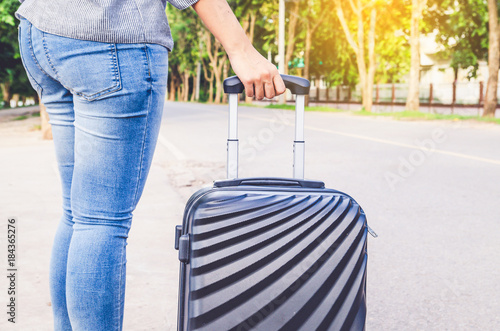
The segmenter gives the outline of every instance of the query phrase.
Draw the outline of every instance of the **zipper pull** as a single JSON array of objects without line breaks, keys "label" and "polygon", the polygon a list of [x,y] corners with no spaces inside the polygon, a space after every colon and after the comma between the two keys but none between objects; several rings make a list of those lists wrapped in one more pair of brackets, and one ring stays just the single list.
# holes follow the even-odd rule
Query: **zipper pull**
[{"label": "zipper pull", "polygon": [[372,237],[377,238],[378,236],[374,230],[369,226],[367,224],[367,228],[368,232]]}]

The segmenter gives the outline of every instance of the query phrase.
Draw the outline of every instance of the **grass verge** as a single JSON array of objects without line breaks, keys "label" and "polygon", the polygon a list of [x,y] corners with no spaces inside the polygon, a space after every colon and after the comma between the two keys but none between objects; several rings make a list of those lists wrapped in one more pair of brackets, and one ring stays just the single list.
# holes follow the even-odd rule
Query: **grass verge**
[{"label": "grass verge", "polygon": [[21,115],[23,116],[19,116],[12,119],[14,121],[23,120],[28,118],[28,116],[26,115]]},{"label": "grass verge", "polygon": [[453,115],[449,115],[429,113],[425,113],[414,111],[406,111],[390,113],[373,113],[365,111],[358,111],[352,113],[360,116],[380,116],[391,117],[395,119],[420,120],[450,120],[454,121],[465,120],[473,120],[481,122],[494,123],[500,125],[500,118],[487,118],[476,116]]},{"label": "grass verge", "polygon": [[40,117],[40,113],[38,112],[34,112],[36,113],[32,113],[28,115],[23,115],[13,118],[12,121],[15,121],[22,120],[26,119],[30,117]]}]

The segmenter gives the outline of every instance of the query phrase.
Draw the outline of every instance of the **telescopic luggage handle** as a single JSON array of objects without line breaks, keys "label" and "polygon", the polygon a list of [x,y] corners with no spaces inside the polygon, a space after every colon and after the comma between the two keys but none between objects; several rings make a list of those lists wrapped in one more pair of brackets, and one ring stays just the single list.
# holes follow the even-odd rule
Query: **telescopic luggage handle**
[{"label": "telescopic luggage handle", "polygon": [[[304,130],[304,104],[305,96],[309,94],[310,82],[306,79],[299,77],[287,75],[281,75],[286,87],[290,90],[292,94],[296,94],[295,130],[294,151],[293,177],[297,179],[304,179],[304,161],[305,153]],[[224,80],[223,86],[225,93],[229,94],[229,130],[227,144],[227,178],[230,179],[238,178],[238,141],[237,120],[238,114],[237,110],[238,104],[238,95],[243,92],[244,88],[243,84],[237,76],[233,76]]]}]

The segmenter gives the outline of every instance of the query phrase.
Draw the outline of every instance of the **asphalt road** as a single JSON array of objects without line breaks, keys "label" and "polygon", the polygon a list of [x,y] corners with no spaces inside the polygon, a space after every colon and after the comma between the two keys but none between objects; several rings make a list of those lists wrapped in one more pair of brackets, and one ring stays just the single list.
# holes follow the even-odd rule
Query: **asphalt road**
[{"label": "asphalt road", "polygon": [[[369,225],[380,235],[376,239],[369,237],[369,260],[367,293],[368,311],[367,330],[500,330],[500,324],[500,172],[500,126],[473,122],[424,121],[397,121],[385,118],[368,118],[339,113],[306,112],[306,178],[323,180],[327,186],[350,194],[359,202],[367,214]],[[167,150],[169,156],[165,164],[173,184],[184,199],[201,186],[225,175],[227,120],[227,106],[174,103],[167,103],[158,149]],[[290,111],[240,107],[240,177],[261,176],[291,177],[294,113]]]}]

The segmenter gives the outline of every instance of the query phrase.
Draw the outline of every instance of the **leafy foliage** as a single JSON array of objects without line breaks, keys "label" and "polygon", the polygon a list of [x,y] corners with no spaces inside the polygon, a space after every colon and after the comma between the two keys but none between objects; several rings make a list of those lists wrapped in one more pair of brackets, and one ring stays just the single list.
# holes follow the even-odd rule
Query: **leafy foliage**
[{"label": "leafy foliage", "polygon": [[[294,64],[306,62],[307,49],[306,34],[307,27],[319,23],[312,36],[312,43],[310,44],[308,69],[310,77],[321,77],[330,85],[356,85],[360,81],[355,56],[347,41],[332,4],[333,0],[286,0],[287,25],[290,20],[292,1],[299,4],[299,15],[291,60]],[[436,33],[436,41],[443,47],[438,57],[451,59],[451,66],[457,73],[460,68],[467,70],[469,79],[476,76],[480,60],[487,60],[488,42],[488,9],[486,0],[428,0],[424,15],[424,33]],[[376,36],[375,40],[376,68],[375,79],[376,83],[396,83],[401,81],[409,71],[410,61],[409,32],[411,13],[411,0],[362,0],[364,10],[368,12],[373,5],[377,10]],[[175,44],[174,49],[169,59],[170,70],[169,79],[174,80],[178,87],[187,84],[192,92],[198,62],[201,61],[207,69],[213,71],[206,47],[205,28],[192,8],[180,11],[168,5],[166,10]],[[0,6],[0,83],[11,94],[34,95],[21,63],[17,35],[17,20],[13,15],[19,4],[18,0],[1,0]],[[228,0],[240,22],[248,21],[248,17],[255,15],[254,37],[253,43],[257,50],[274,62],[278,53],[278,1],[252,0]],[[213,100],[216,90],[209,88],[210,84],[202,73],[200,96],[201,100]],[[352,31],[356,31],[358,23],[353,15],[348,13],[346,19]],[[296,66],[290,69],[290,74],[303,75],[305,70]],[[224,52],[221,47],[216,56],[220,59],[224,59]],[[363,25],[369,26],[369,15],[364,15]],[[349,9],[350,1],[346,1],[342,3]],[[215,40],[210,36],[213,45]]]},{"label": "leafy foliage", "polygon": [[[19,22],[14,15],[20,3],[16,0],[1,0],[0,5],[0,84],[2,84],[2,90],[8,91],[8,99],[14,94],[19,94],[22,96],[32,96],[37,93],[32,89],[27,77],[20,57],[18,41],[18,31],[17,26]],[[7,100],[5,106],[9,107],[9,100]]]},{"label": "leafy foliage", "polygon": [[442,58],[451,58],[451,62],[450,66],[455,70],[455,76],[460,68],[466,69],[469,79],[476,77],[479,64],[479,60],[486,60],[488,51],[488,9],[486,0],[428,0],[427,14],[425,14],[426,32],[437,32],[436,40],[443,48],[439,55]]},{"label": "leafy foliage", "polygon": [[378,6],[379,18],[377,21],[376,42],[377,68],[375,78],[378,83],[399,83],[404,76],[409,72],[410,66],[410,47],[409,42],[410,36],[411,0],[391,0],[389,1],[379,1]]}]

